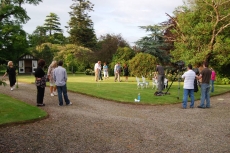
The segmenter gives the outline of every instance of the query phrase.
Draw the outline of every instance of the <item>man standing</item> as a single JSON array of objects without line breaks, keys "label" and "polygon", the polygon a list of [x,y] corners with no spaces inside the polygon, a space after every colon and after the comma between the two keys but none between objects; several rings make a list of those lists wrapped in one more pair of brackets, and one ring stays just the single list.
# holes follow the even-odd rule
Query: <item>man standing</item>
[{"label": "man standing", "polygon": [[[211,73],[212,73],[210,69],[208,69],[208,64],[209,63],[205,62],[203,64],[204,69],[201,72],[199,76],[196,76],[198,80],[202,78],[201,89],[201,101],[199,106],[197,107],[200,108],[210,108],[210,92],[209,94],[210,89],[210,85],[209,82],[210,84]],[[206,99],[206,106],[204,103]]]},{"label": "man standing", "polygon": [[163,66],[162,66],[158,64],[157,63],[156,71],[157,75],[158,87],[158,91],[161,92],[162,92],[162,91],[164,88],[164,81],[165,75]]},{"label": "man standing", "polygon": [[120,73],[121,69],[119,61],[115,66],[114,68],[115,82],[118,80],[120,83]]},{"label": "man standing", "polygon": [[63,106],[63,101],[62,94],[63,94],[66,105],[70,105],[72,104],[68,98],[67,91],[66,83],[67,79],[67,74],[66,69],[62,67],[63,63],[63,61],[59,61],[58,63],[58,67],[54,69],[53,78],[57,87],[58,95],[59,102],[59,106]]},{"label": "man standing", "polygon": [[189,70],[185,72],[182,76],[183,79],[184,77],[184,87],[183,87],[184,89],[183,100],[182,106],[185,110],[187,107],[188,94],[189,96],[190,94],[191,101],[190,108],[194,108],[194,81],[196,77],[196,75],[194,71],[192,69],[192,65],[190,64],[189,63],[187,69]]},{"label": "man standing", "polygon": [[101,71],[100,73],[101,69],[101,61],[97,61],[99,62],[95,63],[94,69],[95,75],[95,81],[98,81],[100,79],[100,75]]}]

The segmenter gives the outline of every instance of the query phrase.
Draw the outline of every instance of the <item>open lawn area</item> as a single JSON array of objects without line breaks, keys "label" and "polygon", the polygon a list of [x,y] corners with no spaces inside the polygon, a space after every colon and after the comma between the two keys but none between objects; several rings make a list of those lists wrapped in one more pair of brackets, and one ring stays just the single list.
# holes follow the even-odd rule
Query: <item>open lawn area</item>
[{"label": "open lawn area", "polygon": [[[135,77],[129,77],[128,82],[123,81],[126,79],[121,78],[122,82],[115,82],[113,76],[108,79],[101,81],[96,82],[93,76],[82,74],[68,74],[67,87],[69,91],[90,95],[96,97],[115,101],[120,102],[134,103],[134,99],[137,98],[138,93],[142,94],[141,95],[141,102],[137,104],[149,104],[153,105],[160,104],[168,104],[181,103],[183,95],[183,82],[174,81],[171,87],[168,92],[169,94],[162,96],[155,96],[154,94],[156,90],[152,88],[152,80],[147,80],[149,83],[149,87],[142,89],[137,89],[137,85]],[[230,90],[230,85],[215,85],[215,92],[210,94],[211,96],[220,94],[226,92]],[[18,80],[20,82],[34,83],[34,75],[19,75]],[[195,95],[195,100],[200,99],[200,89]],[[166,89],[163,91],[165,92],[168,90]],[[169,82],[169,86],[172,84]],[[49,83],[46,84],[49,85]]]}]

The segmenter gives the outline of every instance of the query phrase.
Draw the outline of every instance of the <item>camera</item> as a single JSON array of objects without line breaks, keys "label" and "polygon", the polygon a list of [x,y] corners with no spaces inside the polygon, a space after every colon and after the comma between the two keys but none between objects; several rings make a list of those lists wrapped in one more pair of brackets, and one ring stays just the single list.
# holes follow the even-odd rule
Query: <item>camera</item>
[{"label": "camera", "polygon": [[180,71],[185,71],[186,70],[185,63],[184,61],[177,61],[175,64],[176,68]]}]

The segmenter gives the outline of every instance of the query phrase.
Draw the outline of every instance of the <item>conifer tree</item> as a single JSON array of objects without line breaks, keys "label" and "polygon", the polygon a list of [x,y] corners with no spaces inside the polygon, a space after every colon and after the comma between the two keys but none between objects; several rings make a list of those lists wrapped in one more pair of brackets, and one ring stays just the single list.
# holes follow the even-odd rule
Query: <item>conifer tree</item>
[{"label": "conifer tree", "polygon": [[70,8],[72,9],[72,12],[69,12],[71,18],[70,19],[68,28],[68,32],[70,35],[70,42],[74,44],[92,49],[95,47],[96,43],[96,37],[95,32],[93,27],[93,23],[88,14],[88,12],[93,11],[93,6],[94,6],[90,1],[86,0],[73,0],[75,3],[72,4]]}]

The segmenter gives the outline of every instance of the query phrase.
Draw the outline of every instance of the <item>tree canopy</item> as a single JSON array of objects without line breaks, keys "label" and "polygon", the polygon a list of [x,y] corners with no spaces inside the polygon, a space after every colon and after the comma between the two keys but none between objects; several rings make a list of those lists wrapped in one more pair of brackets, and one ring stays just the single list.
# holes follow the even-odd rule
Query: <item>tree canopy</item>
[{"label": "tree canopy", "polygon": [[217,62],[219,67],[230,64],[229,47],[228,43],[229,43],[230,38],[229,34],[230,30],[230,22],[229,24],[230,16],[230,0],[191,0],[186,4],[177,8],[174,13],[175,17],[169,16],[175,23],[172,30],[171,30],[175,37],[174,43],[175,47],[175,50],[171,52],[171,53],[175,60],[183,60],[194,65],[198,65],[204,61],[208,61],[213,67]]},{"label": "tree canopy", "polygon": [[70,42],[79,46],[87,47],[88,48],[93,49],[96,45],[97,40],[93,26],[93,23],[88,14],[88,12],[93,11],[93,7],[94,5],[88,0],[73,0],[75,3],[72,4],[70,8],[73,10],[70,13],[69,11],[70,17],[69,26],[66,28],[68,28],[68,32],[70,35]]},{"label": "tree canopy", "polygon": [[25,3],[37,5],[40,2],[42,2],[42,0],[23,0],[17,1],[1,0],[0,7],[0,51],[1,63],[6,63],[6,61],[11,60],[15,62],[16,62],[17,58],[27,50],[28,46],[27,44],[26,33],[22,28],[22,24],[24,24],[30,19],[26,11],[22,6]]},{"label": "tree canopy", "polygon": [[163,63],[168,63],[170,60],[169,49],[167,48],[171,47],[171,43],[167,42],[164,38],[165,31],[167,27],[160,25],[152,25],[154,26],[148,25],[150,26],[140,26],[140,28],[146,30],[146,32],[150,32],[151,33],[147,36],[143,37],[135,43],[136,45],[140,50],[142,52],[150,54],[158,58]]}]

